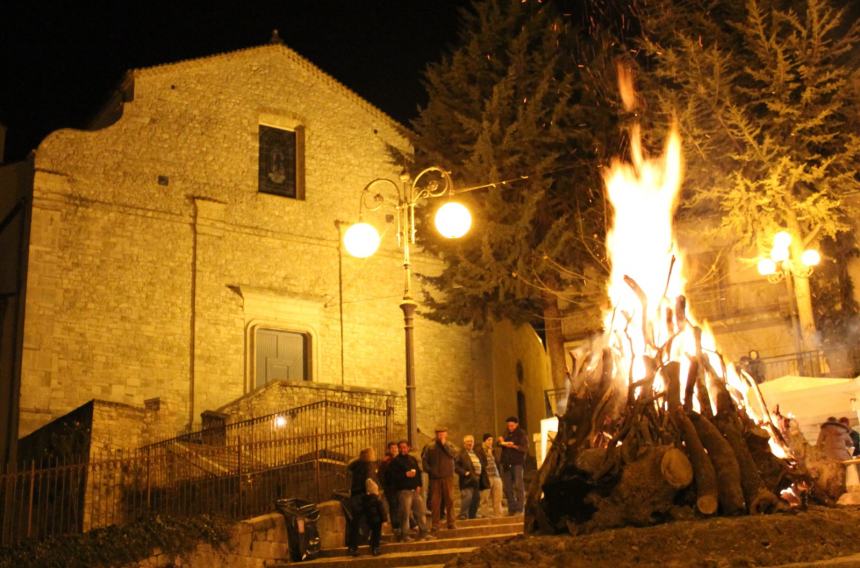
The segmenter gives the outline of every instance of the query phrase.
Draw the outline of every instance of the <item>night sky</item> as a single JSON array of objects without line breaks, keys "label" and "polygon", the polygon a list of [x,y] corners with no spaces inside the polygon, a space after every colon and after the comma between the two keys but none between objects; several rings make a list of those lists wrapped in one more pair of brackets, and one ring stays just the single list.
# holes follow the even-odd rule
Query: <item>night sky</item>
[{"label": "night sky", "polygon": [[119,82],[126,70],[213,54],[267,43],[275,27],[286,44],[401,122],[408,122],[426,100],[421,78],[426,63],[437,60],[457,40],[458,8],[469,4],[467,0],[282,0],[278,2],[230,2],[225,4],[184,0],[165,1],[105,0],[50,0],[39,2],[13,0],[0,13],[0,119],[7,127],[6,162],[21,159],[51,131],[65,127],[84,127]]}]

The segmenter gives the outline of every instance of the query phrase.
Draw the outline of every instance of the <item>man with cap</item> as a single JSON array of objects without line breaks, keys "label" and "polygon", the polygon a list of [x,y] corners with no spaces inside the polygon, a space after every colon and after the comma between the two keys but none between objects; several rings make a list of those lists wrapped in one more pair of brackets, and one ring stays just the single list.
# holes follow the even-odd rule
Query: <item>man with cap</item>
[{"label": "man with cap", "polygon": [[447,428],[437,427],[435,431],[435,440],[425,448],[422,459],[424,470],[428,473],[430,486],[432,529],[434,531],[438,530],[440,526],[441,512],[443,506],[445,509],[448,529],[455,528],[455,518],[453,512],[453,500],[452,493],[455,457],[457,453],[457,449],[447,441]]},{"label": "man with cap", "polygon": [[508,510],[511,515],[522,513],[525,505],[525,495],[523,477],[524,464],[528,448],[528,439],[526,434],[519,426],[519,421],[517,417],[511,416],[506,419],[507,430],[504,437],[499,437],[499,444],[502,448],[500,461],[502,473],[502,478],[505,496],[508,502]]}]

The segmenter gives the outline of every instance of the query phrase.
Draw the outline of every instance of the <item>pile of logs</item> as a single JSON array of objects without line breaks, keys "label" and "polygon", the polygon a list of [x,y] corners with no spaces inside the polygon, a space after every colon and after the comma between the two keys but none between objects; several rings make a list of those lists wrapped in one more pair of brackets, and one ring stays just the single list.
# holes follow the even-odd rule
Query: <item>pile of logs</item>
[{"label": "pile of logs", "polygon": [[[641,526],[697,516],[755,514],[775,512],[789,507],[779,494],[785,489],[808,482],[808,476],[793,459],[776,457],[769,447],[770,437],[782,434],[768,423],[760,425],[748,416],[736,390],[729,385],[726,365],[718,353],[702,351],[701,332],[687,317],[683,295],[664,313],[672,335],[663,345],[654,345],[648,322],[642,323],[651,356],[645,358],[646,376],[634,381],[632,367],[619,349],[620,342],[610,345],[606,337],[577,359],[572,373],[569,395],[550,450],[527,494],[525,531],[532,534],[582,533],[626,525]],[[682,382],[680,362],[668,360],[672,341],[685,331],[695,333],[696,352],[690,355],[686,381]],[[766,408],[754,380],[742,374],[760,408]],[[647,302],[632,279],[626,279],[643,303],[643,313],[647,313]]]}]

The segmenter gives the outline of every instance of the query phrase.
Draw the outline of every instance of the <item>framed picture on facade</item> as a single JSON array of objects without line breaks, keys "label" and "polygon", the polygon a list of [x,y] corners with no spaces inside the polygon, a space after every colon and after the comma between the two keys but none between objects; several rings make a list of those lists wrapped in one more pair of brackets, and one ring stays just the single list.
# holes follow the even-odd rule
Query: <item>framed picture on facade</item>
[{"label": "framed picture on facade", "polygon": [[259,165],[258,192],[283,196],[295,199],[304,199],[303,166],[303,128],[285,129],[264,125],[259,125]]}]

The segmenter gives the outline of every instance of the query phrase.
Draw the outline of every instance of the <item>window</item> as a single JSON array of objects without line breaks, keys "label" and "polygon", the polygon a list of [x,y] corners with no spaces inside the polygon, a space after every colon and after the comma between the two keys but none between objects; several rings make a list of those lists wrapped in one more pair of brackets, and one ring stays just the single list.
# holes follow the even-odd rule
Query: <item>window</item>
[{"label": "window", "polygon": [[259,163],[258,192],[272,194],[300,200],[304,200],[304,193],[303,128],[286,129],[263,125],[259,125]]},{"label": "window", "polygon": [[516,394],[517,404],[517,409],[519,421],[524,430],[527,429],[527,426],[526,399],[524,392],[522,390],[518,390]]},{"label": "window", "polygon": [[256,368],[255,387],[260,387],[273,381],[301,381],[310,380],[310,335],[303,333],[269,329],[257,329],[255,338],[256,352]]}]

